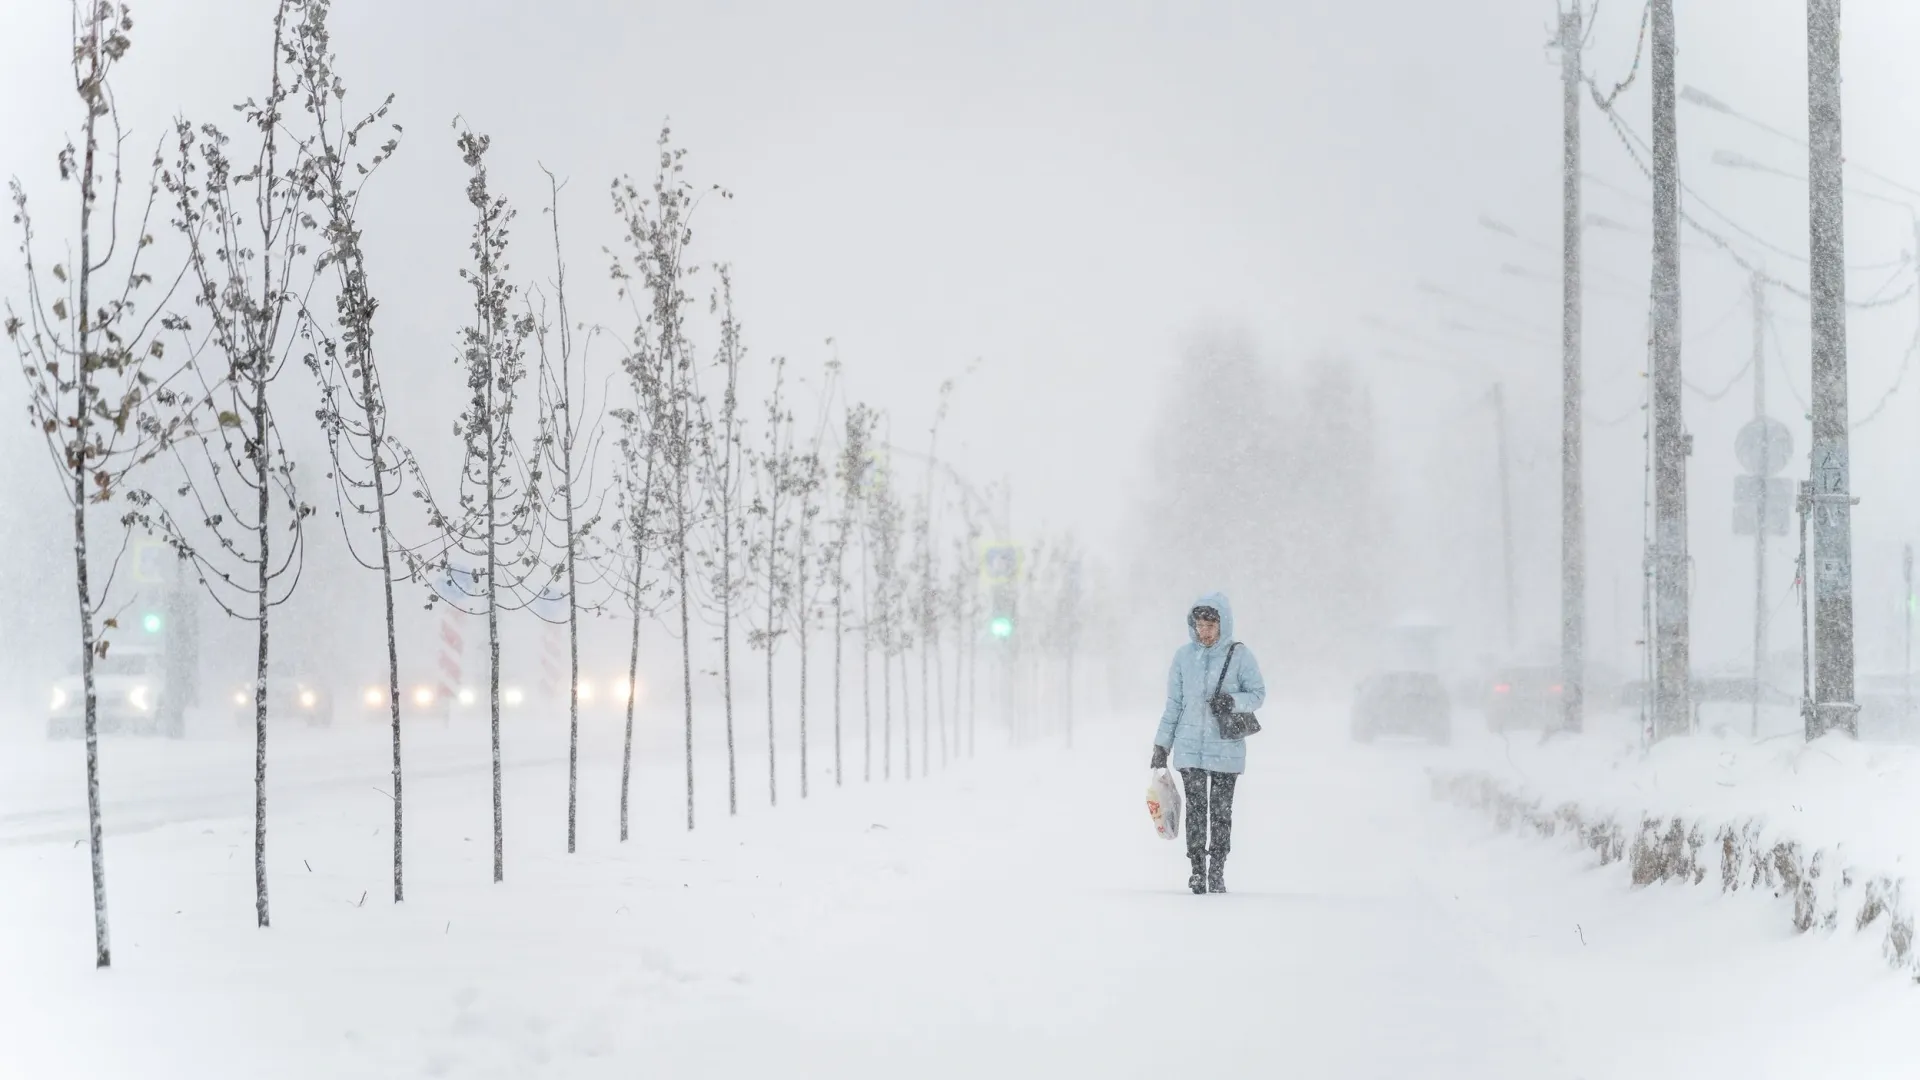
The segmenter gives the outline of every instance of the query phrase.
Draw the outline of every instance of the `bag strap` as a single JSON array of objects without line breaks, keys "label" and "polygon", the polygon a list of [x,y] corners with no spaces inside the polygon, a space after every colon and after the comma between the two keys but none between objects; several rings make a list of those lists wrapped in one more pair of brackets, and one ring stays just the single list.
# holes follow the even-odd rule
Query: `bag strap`
[{"label": "bag strap", "polygon": [[1237,641],[1231,642],[1215,692],[1216,696],[1223,691],[1224,683],[1230,667],[1234,652],[1238,645]]}]

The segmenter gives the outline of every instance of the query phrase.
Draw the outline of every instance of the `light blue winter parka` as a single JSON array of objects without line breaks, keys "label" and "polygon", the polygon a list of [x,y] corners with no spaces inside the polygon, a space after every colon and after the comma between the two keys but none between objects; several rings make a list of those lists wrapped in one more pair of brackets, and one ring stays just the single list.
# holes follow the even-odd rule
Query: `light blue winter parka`
[{"label": "light blue winter parka", "polygon": [[[1246,758],[1245,741],[1222,738],[1208,703],[1221,679],[1222,667],[1234,639],[1235,619],[1227,596],[1216,592],[1201,596],[1192,606],[1211,606],[1220,613],[1220,639],[1210,649],[1200,645],[1190,610],[1188,617],[1189,643],[1178,648],[1169,672],[1167,700],[1154,742],[1171,750],[1169,764],[1175,769],[1201,768],[1209,771],[1238,774],[1244,771]],[[1244,643],[1234,650],[1223,689],[1233,697],[1236,712],[1256,712],[1265,702],[1266,688],[1258,663]]]}]

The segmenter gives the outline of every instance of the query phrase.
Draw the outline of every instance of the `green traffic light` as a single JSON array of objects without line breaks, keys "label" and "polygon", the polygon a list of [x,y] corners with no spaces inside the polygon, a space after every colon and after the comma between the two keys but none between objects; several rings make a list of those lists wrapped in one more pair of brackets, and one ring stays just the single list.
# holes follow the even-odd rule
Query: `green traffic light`
[{"label": "green traffic light", "polygon": [[144,631],[151,634],[160,632],[163,624],[161,615],[157,613],[148,613],[143,616],[142,624]]},{"label": "green traffic light", "polygon": [[990,633],[993,637],[1004,640],[1011,637],[1014,629],[1013,619],[1006,616],[997,616],[989,624]]}]

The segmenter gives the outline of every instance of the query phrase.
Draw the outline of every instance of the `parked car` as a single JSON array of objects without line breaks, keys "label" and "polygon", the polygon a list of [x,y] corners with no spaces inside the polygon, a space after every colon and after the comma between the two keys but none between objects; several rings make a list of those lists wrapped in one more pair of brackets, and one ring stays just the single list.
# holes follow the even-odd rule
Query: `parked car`
[{"label": "parked car", "polygon": [[1547,730],[1561,727],[1564,694],[1560,668],[1555,666],[1507,667],[1495,673],[1489,689],[1485,711],[1488,729],[1496,733],[1518,728]]},{"label": "parked car", "polygon": [[1424,672],[1384,672],[1367,677],[1358,685],[1351,715],[1351,735],[1355,741],[1370,742],[1378,735],[1418,735],[1443,746],[1451,741],[1451,704],[1445,687],[1438,675]]},{"label": "parked car", "polygon": [[[177,739],[185,736],[180,711],[163,709],[167,692],[163,652],[157,649],[123,646],[95,659],[93,667],[96,693],[96,727],[97,733],[158,734]],[[48,738],[72,738],[84,736],[84,688],[77,660],[68,673],[52,686],[48,722]]]}]

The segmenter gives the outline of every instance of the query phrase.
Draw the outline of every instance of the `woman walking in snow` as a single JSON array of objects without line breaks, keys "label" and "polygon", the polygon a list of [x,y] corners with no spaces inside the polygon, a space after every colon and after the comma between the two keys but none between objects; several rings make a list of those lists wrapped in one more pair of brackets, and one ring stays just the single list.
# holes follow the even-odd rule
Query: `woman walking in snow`
[{"label": "woman walking in snow", "polygon": [[1151,768],[1171,767],[1182,774],[1185,802],[1187,851],[1191,866],[1189,886],[1194,893],[1224,893],[1224,862],[1230,848],[1233,794],[1247,757],[1244,739],[1225,736],[1221,724],[1235,713],[1254,713],[1265,701],[1265,685],[1257,662],[1248,649],[1233,640],[1234,619],[1227,597],[1217,592],[1201,597],[1190,610],[1187,622],[1190,640],[1175,653],[1169,674],[1167,702],[1154,741]]}]

